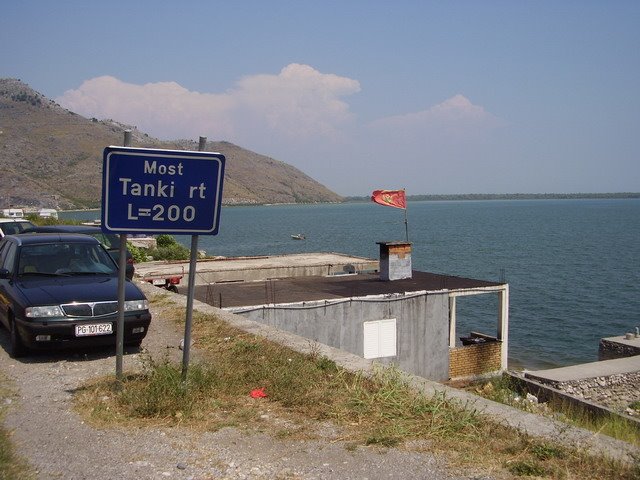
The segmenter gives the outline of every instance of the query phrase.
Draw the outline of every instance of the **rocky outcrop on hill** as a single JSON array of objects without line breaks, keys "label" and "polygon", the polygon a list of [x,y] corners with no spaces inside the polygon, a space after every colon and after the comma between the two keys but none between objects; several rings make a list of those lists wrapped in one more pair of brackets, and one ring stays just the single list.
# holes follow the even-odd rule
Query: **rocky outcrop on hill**
[{"label": "rocky outcrop on hill", "polygon": [[[136,129],[113,120],[88,119],[63,108],[17,79],[0,79],[0,206],[48,207],[62,209],[100,206],[102,153],[105,146],[122,144],[125,129],[132,131],[132,146],[136,147],[197,150],[197,141],[165,141],[154,138]],[[227,157],[223,204],[305,203],[342,201],[341,197],[292,166],[285,163],[245,149],[228,142],[207,142],[206,150],[223,153]]]}]

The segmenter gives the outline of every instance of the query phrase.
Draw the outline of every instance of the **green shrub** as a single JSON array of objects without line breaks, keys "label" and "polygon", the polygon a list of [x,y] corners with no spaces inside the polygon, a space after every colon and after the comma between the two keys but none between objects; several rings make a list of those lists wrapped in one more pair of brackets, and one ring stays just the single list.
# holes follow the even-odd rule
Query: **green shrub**
[{"label": "green shrub", "polygon": [[176,245],[178,245],[178,243],[173,236],[166,234],[161,234],[156,237],[156,243],[158,248],[166,247],[170,247]]},{"label": "green shrub", "polygon": [[81,224],[80,220],[66,219],[62,220],[52,217],[41,217],[34,213],[26,215],[25,216],[26,219],[39,226],[46,226],[62,224]]},{"label": "green shrub", "polygon": [[534,456],[538,459],[543,461],[552,458],[562,458],[565,454],[563,449],[557,445],[550,443],[542,443],[540,444],[536,444],[532,446],[531,450]]},{"label": "green shrub", "polygon": [[532,461],[520,460],[521,461],[516,461],[507,465],[507,469],[513,474],[517,476],[530,476],[541,477],[546,476],[546,470],[541,466],[537,463]]},{"label": "green shrub", "polygon": [[147,259],[147,249],[142,248],[136,246],[129,242],[127,242],[127,247],[130,252],[131,253],[135,263],[145,262]]},{"label": "green shrub", "polygon": [[190,258],[190,250],[182,245],[177,243],[167,246],[159,246],[148,250],[148,255],[152,257],[155,260],[186,260]]},{"label": "green shrub", "polygon": [[186,260],[190,258],[190,250],[176,241],[172,235],[164,234],[156,236],[156,247],[147,250],[145,249],[140,249],[143,255],[152,257],[155,260]]}]

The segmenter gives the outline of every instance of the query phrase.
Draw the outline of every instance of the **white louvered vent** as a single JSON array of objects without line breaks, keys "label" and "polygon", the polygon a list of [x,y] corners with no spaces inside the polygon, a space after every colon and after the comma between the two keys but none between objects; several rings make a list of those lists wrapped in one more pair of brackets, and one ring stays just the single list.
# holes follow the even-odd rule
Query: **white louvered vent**
[{"label": "white louvered vent", "polygon": [[367,322],[363,323],[364,341],[364,349],[363,356],[367,359],[396,356],[396,318],[391,319],[386,319]]}]

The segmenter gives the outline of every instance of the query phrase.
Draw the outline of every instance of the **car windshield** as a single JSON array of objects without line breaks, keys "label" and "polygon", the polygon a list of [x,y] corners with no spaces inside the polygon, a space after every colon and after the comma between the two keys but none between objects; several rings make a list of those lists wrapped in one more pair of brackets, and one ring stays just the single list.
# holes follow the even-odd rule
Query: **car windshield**
[{"label": "car windshield", "polygon": [[114,274],[117,269],[111,258],[100,245],[94,244],[69,242],[71,243],[55,243],[24,245],[20,248],[18,271],[19,276],[36,275],[85,275]]}]

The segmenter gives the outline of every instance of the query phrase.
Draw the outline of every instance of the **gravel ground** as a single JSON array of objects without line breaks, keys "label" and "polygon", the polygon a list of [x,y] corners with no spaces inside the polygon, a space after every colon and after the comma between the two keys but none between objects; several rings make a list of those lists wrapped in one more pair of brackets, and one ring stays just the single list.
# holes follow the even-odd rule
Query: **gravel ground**
[{"label": "gravel ground", "polygon": [[[2,400],[9,405],[4,425],[13,433],[13,441],[19,454],[24,457],[36,472],[39,479],[214,479],[384,479],[403,478],[422,479],[484,479],[488,477],[473,473],[462,474],[447,467],[443,460],[428,454],[413,452],[402,448],[386,449],[359,447],[354,449],[335,439],[335,430],[319,424],[320,440],[281,440],[264,433],[254,433],[227,427],[217,432],[197,432],[184,428],[97,429],[85,423],[72,407],[72,392],[88,379],[115,372],[115,357],[113,349],[91,352],[30,355],[23,359],[13,360],[8,355],[8,333],[2,328],[0,335],[0,369],[10,379],[15,395]],[[152,327],[142,346],[156,359],[168,354],[180,361],[181,353],[177,347],[183,334],[171,322],[163,321],[161,310],[154,308]],[[124,356],[124,370],[132,370],[140,366],[141,352],[133,351]]]}]

